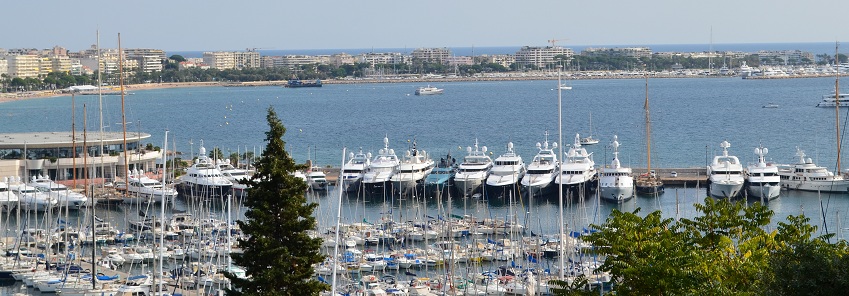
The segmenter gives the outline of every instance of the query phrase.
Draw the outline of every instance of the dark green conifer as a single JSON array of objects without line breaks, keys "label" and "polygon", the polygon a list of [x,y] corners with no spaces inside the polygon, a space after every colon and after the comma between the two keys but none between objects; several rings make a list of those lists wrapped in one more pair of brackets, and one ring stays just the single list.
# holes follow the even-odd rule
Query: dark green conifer
[{"label": "dark green conifer", "polygon": [[240,279],[231,274],[226,275],[232,282],[232,289],[228,291],[228,295],[318,295],[320,291],[328,289],[327,285],[320,282],[313,276],[313,264],[321,262],[324,258],[319,252],[321,238],[311,238],[306,231],[316,228],[316,220],[312,215],[317,203],[307,203],[305,196],[307,186],[303,180],[293,175],[294,171],[305,169],[306,165],[295,163],[285,148],[285,143],[282,138],[286,130],[273,108],[269,107],[267,121],[270,129],[266,134],[267,145],[256,165],[257,170],[252,179],[246,182],[249,186],[248,195],[244,203],[248,209],[245,215],[246,220],[237,222],[248,238],[239,240],[239,245],[243,253],[233,255],[233,263],[246,269],[247,279]]}]

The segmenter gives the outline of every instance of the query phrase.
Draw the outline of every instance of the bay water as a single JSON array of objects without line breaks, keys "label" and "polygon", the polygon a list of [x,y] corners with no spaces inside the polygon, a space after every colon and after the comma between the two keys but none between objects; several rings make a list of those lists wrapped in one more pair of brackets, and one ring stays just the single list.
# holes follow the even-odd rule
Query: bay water
[{"label": "bay water", "polygon": [[[187,160],[203,144],[208,151],[217,147],[226,153],[252,151],[260,154],[267,129],[266,110],[273,106],[286,127],[287,150],[300,162],[310,159],[322,166],[341,166],[343,147],[378,153],[386,136],[399,155],[415,141],[418,148],[428,151],[436,158],[449,152],[459,160],[476,140],[491,151],[493,158],[506,151],[507,142],[513,142],[516,150],[528,163],[536,153],[535,143],[543,141],[547,130],[550,142],[558,140],[558,96],[556,80],[528,81],[440,82],[431,84],[446,90],[442,96],[416,96],[412,93],[425,83],[382,83],[326,84],[321,88],[243,87],[212,87],[133,90],[124,98],[128,137],[139,131],[151,134],[150,143],[161,147],[165,130],[169,130],[169,149],[177,148]],[[760,145],[770,148],[767,160],[776,163],[794,163],[797,146],[819,165],[836,168],[835,109],[814,107],[824,94],[834,93],[834,78],[747,80],[736,78],[672,78],[647,80],[652,126],[652,166],[665,168],[704,167],[712,156],[721,153],[719,143],[727,139],[732,145],[729,151],[746,163],[757,161],[752,149]],[[562,91],[563,144],[573,143],[576,134],[588,135],[592,116],[592,134],[602,143],[586,147],[593,155],[597,165],[608,164],[613,157],[609,144],[614,134],[619,136],[621,161],[624,166],[645,167],[645,120],[646,80],[638,79],[563,80],[573,89]],[[490,218],[515,219],[537,233],[557,232],[558,201],[551,199],[479,200],[456,198],[450,200],[428,199],[365,199],[355,196],[343,196],[343,222],[378,221],[393,207],[392,217],[406,220],[445,214],[446,205],[455,214],[467,214]],[[707,192],[702,188],[667,187],[667,192],[656,198],[638,197],[622,204],[611,204],[588,195],[582,202],[568,201],[567,224],[574,230],[592,223],[600,224],[613,209],[652,211],[661,209],[666,217],[693,217],[695,203],[701,203]],[[71,130],[72,97],[57,97],[0,103],[0,129],[3,133],[65,131]],[[786,191],[767,205],[777,214],[773,224],[789,215],[807,214],[817,224],[842,237],[840,217],[849,209],[849,195]],[[99,102],[96,96],[75,96],[77,130],[82,133],[83,103],[87,112],[87,132],[96,133],[100,128]],[[322,227],[334,224],[339,193],[332,187],[330,191],[310,194],[310,199],[321,204],[316,214]],[[106,131],[122,130],[120,96],[103,96],[103,124]],[[117,223],[138,216],[137,208],[105,209]],[[179,202],[172,207],[186,210],[186,202]],[[778,104],[780,108],[761,108],[768,103]],[[848,114],[844,109],[839,114],[844,121]],[[238,217],[244,210],[233,210]]]}]

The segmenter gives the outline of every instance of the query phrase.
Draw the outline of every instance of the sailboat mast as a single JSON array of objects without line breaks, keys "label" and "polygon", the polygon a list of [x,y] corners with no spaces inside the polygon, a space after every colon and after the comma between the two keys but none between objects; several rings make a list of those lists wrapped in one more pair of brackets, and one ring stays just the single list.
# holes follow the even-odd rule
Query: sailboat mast
[{"label": "sailboat mast", "polygon": [[[562,184],[556,184],[558,185],[559,217],[559,238],[558,236],[559,244],[558,249],[560,270],[559,275],[561,280],[565,280],[565,268],[564,255],[563,253],[565,249],[564,240],[564,228],[563,230],[564,222],[563,213],[564,209],[563,204],[563,188]],[[561,72],[562,66],[558,65],[558,126],[559,144],[558,142],[559,153],[558,158],[562,158],[563,154],[562,119],[562,91]],[[562,169],[559,169],[560,178],[562,183]]]},{"label": "sailboat mast", "polygon": [[[344,179],[342,174],[345,170],[340,170],[340,174],[338,179],[339,185],[339,195],[337,207],[337,212],[335,232],[334,249],[332,272],[332,281],[331,285],[332,295],[337,295],[336,292],[337,274],[336,270],[339,260],[338,256],[339,248],[340,233],[339,226],[341,222],[341,213],[342,197],[344,185]],[[346,147],[343,147],[342,160],[342,166],[344,167],[345,162]]]},{"label": "sailboat mast", "polygon": [[835,64],[837,71],[835,83],[835,114],[836,122],[835,120],[836,132],[837,154],[837,173],[840,174],[841,170],[841,149],[840,130],[839,123],[840,125],[839,114],[839,110],[840,106],[839,101],[839,81],[840,75],[839,60],[838,47],[840,43],[836,42],[835,49]]},{"label": "sailboat mast", "polygon": [[651,170],[651,127],[649,106],[648,93],[648,76],[645,72],[645,101],[644,105],[645,111],[646,140],[647,152],[647,171],[646,173],[650,174]]},{"label": "sailboat mast", "polygon": [[[95,235],[96,228],[94,223],[95,221],[95,207],[93,203],[94,199],[93,196],[95,192],[88,192],[88,180],[87,165],[85,165],[83,171],[86,177],[84,183],[86,196],[92,196],[92,204],[89,206],[92,212],[91,217],[91,228],[92,242],[96,242]],[[87,117],[86,106],[87,105],[83,104],[83,128],[84,164],[86,163],[87,159],[88,152],[87,145],[87,132],[86,128],[87,124]],[[96,251],[96,247],[92,247],[91,259],[92,271],[93,275],[91,281],[92,285],[92,289],[96,289],[96,276],[97,272]]]},{"label": "sailboat mast", "polygon": [[123,51],[121,47],[120,33],[118,33],[118,44],[119,66],[119,78],[121,97],[121,113],[122,121],[124,157],[124,170],[125,178],[129,171],[128,155],[127,142],[127,133],[125,113],[125,101],[124,88],[123,65]]},{"label": "sailboat mast", "polygon": [[[166,128],[164,138],[162,162],[163,164],[163,170],[161,176],[161,182],[163,190],[161,197],[162,199],[160,203],[161,208],[160,215],[160,245],[157,249],[159,258],[158,274],[163,276],[163,270],[164,258],[162,254],[164,246],[165,222],[165,205],[166,203],[164,190],[166,187],[166,181],[165,177],[167,170],[167,155],[168,133],[169,132]],[[161,294],[163,284],[160,281],[160,285],[155,287]],[[227,195],[228,203],[228,218],[229,216],[229,205],[230,197]],[[230,236],[230,232],[228,231],[227,235]],[[228,228],[229,226],[229,220],[228,222]],[[228,253],[228,259],[230,254]],[[164,281],[164,277],[161,281]],[[153,196],[154,200],[155,196]]]},{"label": "sailboat mast", "polygon": [[72,152],[73,157],[72,160],[72,180],[73,178],[72,185],[75,189],[77,184],[76,182],[77,180],[76,169],[76,160],[77,156],[76,152],[76,148],[75,125],[75,96],[76,95],[72,94]]}]

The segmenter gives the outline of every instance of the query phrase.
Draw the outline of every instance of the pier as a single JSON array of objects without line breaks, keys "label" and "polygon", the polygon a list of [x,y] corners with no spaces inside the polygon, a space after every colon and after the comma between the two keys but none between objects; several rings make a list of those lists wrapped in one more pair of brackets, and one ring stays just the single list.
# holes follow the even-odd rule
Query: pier
[{"label": "pier", "polygon": [[[708,178],[706,174],[706,168],[702,167],[690,167],[686,168],[654,168],[652,169],[664,183],[666,186],[687,186],[689,187],[698,185],[702,186],[707,184]],[[332,167],[330,168],[322,168],[326,175],[326,178],[329,183],[335,186],[339,176],[340,171],[340,167]],[[633,168],[633,172],[634,176],[646,173],[646,168]],[[678,175],[676,176],[671,175],[674,171]]]},{"label": "pier", "polygon": [[[654,168],[652,169],[663,182],[667,186],[686,186],[690,187],[698,185],[703,186],[707,184],[708,178],[706,174],[706,168],[702,167],[691,167],[687,168]],[[632,168],[635,176],[646,172],[646,168]],[[672,176],[674,171],[678,176]]]}]

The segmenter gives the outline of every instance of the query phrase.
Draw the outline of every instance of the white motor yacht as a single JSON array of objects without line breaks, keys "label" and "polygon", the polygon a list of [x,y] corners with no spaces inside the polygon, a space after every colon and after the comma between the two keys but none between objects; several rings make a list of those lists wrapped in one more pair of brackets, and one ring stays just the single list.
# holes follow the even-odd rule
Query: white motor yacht
[{"label": "white motor yacht", "polygon": [[747,184],[747,192],[749,196],[766,200],[774,199],[780,195],[780,179],[778,167],[774,164],[765,162],[765,156],[768,152],[768,148],[762,147],[755,148],[754,152],[758,157],[758,162],[747,166],[745,173]]},{"label": "white motor yacht", "polygon": [[115,187],[117,189],[127,191],[127,200],[124,202],[139,203],[157,203],[165,201],[166,202],[177,197],[178,194],[176,189],[162,185],[162,181],[156,180],[149,177],[143,173],[138,171],[134,171],[128,174],[126,180],[123,182],[116,182]]},{"label": "white motor yacht", "polygon": [[560,173],[554,180],[555,184],[562,186],[565,189],[588,190],[594,190],[597,177],[597,171],[592,157],[592,153],[588,153],[585,148],[582,147],[579,134],[576,134],[574,143],[565,156],[565,160],[560,164]]},{"label": "white motor yacht", "polygon": [[618,148],[620,145],[618,141],[618,136],[614,135],[614,139],[610,146],[613,148],[613,159],[609,167],[604,167],[600,169],[599,187],[600,195],[602,198],[616,202],[622,202],[634,197],[635,192],[634,187],[634,181],[631,168],[622,167],[618,158]]},{"label": "white motor yacht", "polygon": [[343,165],[341,173],[342,179],[344,181],[345,191],[350,192],[355,192],[359,190],[364,175],[370,164],[370,158],[372,157],[370,153],[364,155],[362,148],[360,148],[359,152],[355,154],[352,151],[349,155],[349,160]]},{"label": "white motor yacht", "polygon": [[203,146],[203,142],[201,141],[198,157],[193,165],[186,170],[186,174],[180,177],[180,182],[175,186],[184,197],[192,197],[207,198],[219,196],[225,196],[230,194],[233,184],[231,181],[227,180],[212,159],[206,155],[206,150]]},{"label": "white motor yacht", "polygon": [[327,186],[328,182],[327,183],[326,175],[319,166],[312,166],[307,173],[307,177],[309,185],[312,190],[322,191],[327,190]]},{"label": "white motor yacht", "polygon": [[[391,192],[391,188],[388,188],[391,177],[395,174],[397,166],[400,162],[393,149],[388,148],[389,141],[387,136],[384,139],[384,148],[379,150],[377,154],[372,160],[366,173],[364,174],[362,184],[365,188],[365,190],[373,193],[382,192]],[[383,191],[386,189],[390,189],[390,191]]]},{"label": "white motor yacht", "polygon": [[89,199],[83,194],[72,191],[64,185],[55,182],[46,176],[42,175],[38,175],[36,176],[32,176],[29,185],[49,195],[56,200],[60,206],[67,206],[71,209],[79,209],[90,204]]},{"label": "white motor yacht", "polygon": [[515,190],[518,183],[524,176],[526,172],[526,167],[522,158],[513,151],[513,142],[508,142],[507,147],[507,151],[499,156],[495,159],[489,175],[486,180],[487,190],[492,190],[492,192],[506,192],[510,190]]},{"label": "white motor yacht", "polygon": [[707,174],[709,177],[709,195],[722,198],[733,198],[739,195],[743,188],[744,183],[743,168],[737,157],[728,154],[729,142],[723,141],[720,145],[723,149],[722,155],[714,156],[712,163],[707,168]]},{"label": "white motor yacht", "polygon": [[235,167],[231,164],[229,159],[224,160],[219,160],[215,162],[224,177],[232,183],[232,189],[235,193],[240,194],[244,193],[248,189],[248,185],[239,183],[242,181],[246,181],[250,179],[253,172],[249,170]]},{"label": "white motor yacht", "polygon": [[470,196],[481,188],[481,186],[487,178],[490,170],[493,165],[490,157],[486,155],[487,149],[484,145],[481,149],[476,138],[474,148],[467,146],[467,153],[454,176],[454,183],[458,191],[465,196]]},{"label": "white motor yacht", "polygon": [[390,178],[395,189],[401,192],[406,193],[423,185],[425,178],[430,174],[436,164],[426,151],[417,149],[415,140],[411,149],[406,152],[396,169],[396,173]]},{"label": "white motor yacht", "polygon": [[9,177],[4,177],[2,182],[0,182],[0,210],[8,212],[16,208],[19,203],[19,199],[18,195],[14,191],[9,188]]},{"label": "white motor yacht", "polygon": [[817,107],[836,107],[839,102],[840,107],[845,107],[849,106],[849,94],[841,93],[835,98],[835,94],[831,94],[823,95],[821,101],[817,105]]},{"label": "white motor yacht", "polygon": [[790,189],[808,191],[833,192],[841,192],[845,193],[849,188],[849,181],[842,175],[831,172],[825,167],[818,166],[814,164],[811,158],[806,158],[804,152],[797,147],[797,151],[796,155],[798,159],[797,163],[790,165],[783,165],[779,166],[780,183],[783,188]]},{"label": "white motor yacht", "polygon": [[747,77],[753,74],[753,68],[747,65],[745,61],[743,61],[741,66],[739,68],[738,74],[742,77]]},{"label": "white motor yacht", "polygon": [[525,176],[521,180],[521,184],[526,191],[532,194],[544,195],[550,193],[552,187],[551,185],[557,174],[559,166],[556,153],[553,149],[557,149],[557,144],[555,141],[550,148],[547,138],[548,134],[546,131],[546,139],[544,144],[537,143],[536,146],[539,151],[528,166]]},{"label": "white motor yacht", "polygon": [[420,95],[418,96],[425,95],[431,95],[442,94],[444,90],[439,88],[428,85],[428,86],[419,88],[415,91],[415,95]]},{"label": "white motor yacht", "polygon": [[17,182],[15,183],[9,184],[9,189],[17,194],[20,204],[23,210],[46,211],[54,209],[58,205],[58,201],[53,197],[33,187],[21,182]]}]

